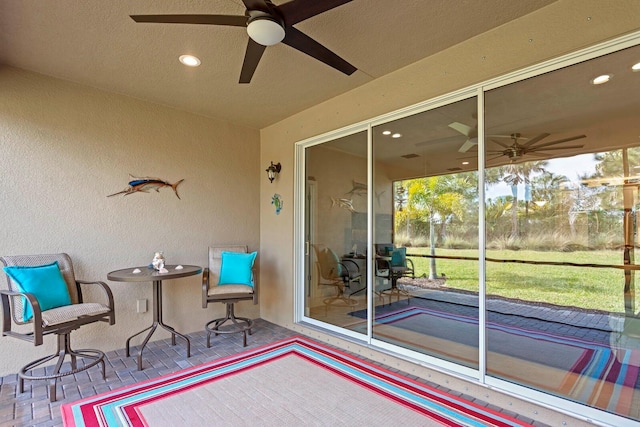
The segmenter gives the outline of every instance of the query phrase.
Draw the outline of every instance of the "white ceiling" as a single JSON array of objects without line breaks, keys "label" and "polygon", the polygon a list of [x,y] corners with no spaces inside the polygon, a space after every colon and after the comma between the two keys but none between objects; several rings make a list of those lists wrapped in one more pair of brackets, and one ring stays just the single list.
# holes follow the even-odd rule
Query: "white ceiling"
[{"label": "white ceiling", "polygon": [[[151,24],[134,23],[129,14],[244,14],[245,8],[240,0],[159,0],[149,1],[113,0],[1,0],[0,5],[0,63],[212,117],[255,129],[261,129],[307,108],[547,5],[556,0],[398,0],[394,1],[356,0],[300,23],[295,27],[359,68],[353,75],[347,76],[284,44],[267,47],[250,84],[240,85],[238,81],[248,37],[244,28],[203,25]],[[178,56],[187,53],[197,55],[203,61],[199,68],[188,68],[178,62]],[[274,0],[277,5],[287,2]]]}]

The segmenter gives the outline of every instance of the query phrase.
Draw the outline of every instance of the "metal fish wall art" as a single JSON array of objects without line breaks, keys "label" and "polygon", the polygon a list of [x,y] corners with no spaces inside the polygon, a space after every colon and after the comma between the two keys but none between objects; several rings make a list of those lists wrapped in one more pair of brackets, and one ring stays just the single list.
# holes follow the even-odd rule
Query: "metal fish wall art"
[{"label": "metal fish wall art", "polygon": [[352,199],[340,198],[336,199],[336,198],[331,197],[332,205],[332,207],[337,206],[346,209],[354,214],[356,211],[353,206],[353,201]]},{"label": "metal fish wall art", "polygon": [[143,192],[147,193],[151,190],[158,192],[160,188],[167,187],[172,188],[177,197],[180,199],[177,189],[178,185],[184,181],[184,178],[172,184],[159,178],[149,177],[134,177],[133,175],[129,175],[130,180],[128,184],[129,186],[125,190],[106,196],[110,197],[121,194],[126,195],[132,194],[138,192]]},{"label": "metal fish wall art", "polygon": [[361,196],[366,195],[367,191],[367,184],[357,182],[354,180],[352,180],[353,188],[348,192],[344,194],[349,195],[357,195]]}]

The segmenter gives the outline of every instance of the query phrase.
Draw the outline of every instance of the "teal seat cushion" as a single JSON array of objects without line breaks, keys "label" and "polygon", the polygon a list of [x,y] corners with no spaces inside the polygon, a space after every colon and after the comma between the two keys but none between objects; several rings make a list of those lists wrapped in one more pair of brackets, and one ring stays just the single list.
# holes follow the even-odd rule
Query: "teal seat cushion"
[{"label": "teal seat cushion", "polygon": [[253,287],[254,285],[253,274],[253,267],[257,252],[248,253],[232,252],[222,251],[221,256],[222,260],[218,285],[235,284],[243,284]]},{"label": "teal seat cushion", "polygon": [[[21,292],[30,293],[36,297],[42,311],[71,304],[71,299],[67,285],[60,271],[57,261],[55,263],[39,266],[11,266],[2,268],[5,272],[17,285]],[[31,319],[33,315],[31,305],[27,302],[25,297],[24,302],[23,319],[24,323]]]},{"label": "teal seat cushion", "polygon": [[406,249],[407,248],[403,247],[402,248],[398,248],[393,250],[391,254],[391,266],[394,267],[405,267],[406,265]]}]

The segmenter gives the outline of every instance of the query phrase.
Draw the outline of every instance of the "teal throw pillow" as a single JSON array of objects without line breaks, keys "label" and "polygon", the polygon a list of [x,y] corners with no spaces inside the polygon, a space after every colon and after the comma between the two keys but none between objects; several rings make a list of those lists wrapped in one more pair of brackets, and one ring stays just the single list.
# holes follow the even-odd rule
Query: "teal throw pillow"
[{"label": "teal throw pillow", "polygon": [[223,251],[221,254],[222,260],[219,281],[218,285],[235,284],[243,284],[253,287],[254,285],[252,268],[258,252],[247,253],[231,252]]},{"label": "teal throw pillow", "polygon": [[[55,263],[39,266],[12,266],[2,268],[5,272],[17,285],[21,292],[31,293],[37,298],[41,311],[72,304],[67,285],[56,261]],[[24,302],[23,322],[26,322],[33,317],[31,305],[27,302],[25,297]]]},{"label": "teal throw pillow", "polygon": [[404,247],[400,248],[394,249],[391,255],[391,266],[394,267],[405,267],[406,265],[406,249],[407,248]]}]

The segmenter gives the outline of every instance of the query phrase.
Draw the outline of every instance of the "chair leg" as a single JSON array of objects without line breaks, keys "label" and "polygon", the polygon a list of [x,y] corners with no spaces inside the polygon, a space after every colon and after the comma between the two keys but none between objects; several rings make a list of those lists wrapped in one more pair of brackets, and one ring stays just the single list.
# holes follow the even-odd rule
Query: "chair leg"
[{"label": "chair leg", "polygon": [[[207,347],[210,348],[210,340],[211,334],[217,335],[222,334],[242,333],[243,337],[243,346],[247,346],[247,333],[251,334],[254,321],[248,318],[235,316],[234,307],[234,303],[225,303],[226,307],[226,313],[225,317],[212,320],[205,325],[205,329],[207,332]],[[231,321],[234,325],[233,329],[225,330],[220,330],[219,328],[228,321]]]},{"label": "chair leg", "polygon": [[[104,359],[105,355],[102,351],[89,349],[73,350],[70,344],[70,336],[71,330],[57,335],[57,352],[51,355],[36,360],[26,365],[18,371],[20,393],[24,392],[24,380],[48,380],[49,384],[49,397],[51,402],[57,401],[57,379],[64,376],[73,375],[97,365],[101,364],[103,379],[106,379]],[[35,375],[32,371],[44,365],[53,360],[57,360],[51,374]],[[62,370],[66,356],[70,357],[71,370]],[[90,362],[78,368],[77,362],[77,358],[81,358]]]}]

